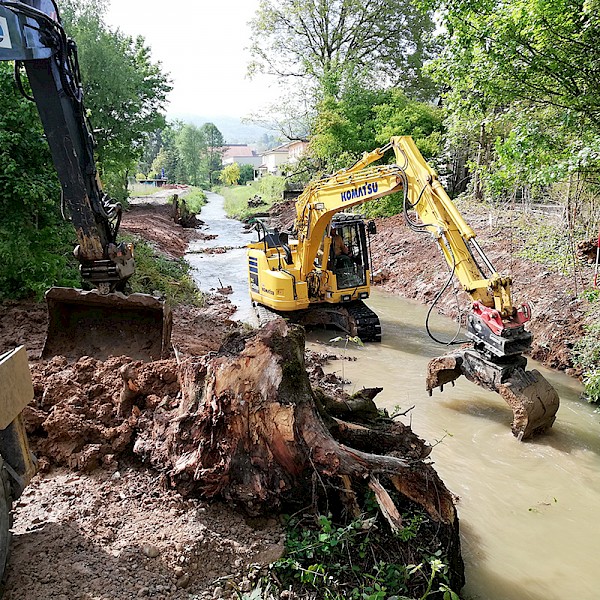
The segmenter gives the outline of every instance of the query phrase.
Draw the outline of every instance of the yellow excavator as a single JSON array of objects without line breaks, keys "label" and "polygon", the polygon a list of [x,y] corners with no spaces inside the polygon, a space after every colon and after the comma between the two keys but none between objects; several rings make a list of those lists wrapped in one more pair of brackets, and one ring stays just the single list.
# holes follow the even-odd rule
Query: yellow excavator
[{"label": "yellow excavator", "polygon": [[[552,427],[560,403],[556,391],[537,370],[527,371],[525,353],[531,346],[532,336],[523,326],[532,317],[528,304],[516,308],[511,298],[511,278],[498,273],[475,240],[475,234],[444,190],[435,172],[425,161],[411,137],[392,137],[388,145],[368,153],[351,167],[312,183],[299,196],[296,203],[295,240],[257,219],[258,241],[248,245],[248,273],[251,298],[261,313],[275,312],[307,326],[320,325],[333,326],[364,340],[378,341],[382,335],[378,317],[363,301],[369,297],[371,273],[368,235],[376,230],[373,221],[366,224],[361,216],[348,213],[349,208],[398,192],[403,192],[405,220],[410,229],[433,235],[450,269],[451,277],[456,277],[472,300],[471,310],[467,316],[466,335],[473,344],[429,361],[426,385],[428,391],[454,381],[461,375],[487,389],[500,393],[513,410],[512,432],[521,440]],[[395,163],[375,165],[389,151],[394,151]]]},{"label": "yellow excavator", "polygon": [[[76,43],[66,35],[62,26],[58,6],[54,0],[0,0],[0,61],[14,61],[16,82],[23,95],[35,102],[61,185],[63,213],[72,221],[78,241],[75,254],[80,264],[81,277],[94,289],[85,291],[68,288],[51,288],[46,295],[49,312],[49,329],[42,357],[60,355],[74,359],[86,354],[103,360],[110,355],[125,354],[140,360],[160,359],[168,350],[172,320],[169,308],[160,299],[144,294],[123,295],[125,284],[135,271],[133,245],[117,240],[123,208],[105,194],[99,181],[94,155],[95,142],[84,101]],[[27,74],[28,87],[22,80],[23,70]]]}]

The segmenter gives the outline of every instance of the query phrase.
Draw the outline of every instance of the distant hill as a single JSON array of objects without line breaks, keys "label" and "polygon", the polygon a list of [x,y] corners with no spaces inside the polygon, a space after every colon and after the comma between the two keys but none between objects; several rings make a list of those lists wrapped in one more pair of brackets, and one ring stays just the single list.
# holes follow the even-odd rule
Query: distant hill
[{"label": "distant hill", "polygon": [[206,123],[213,123],[223,135],[226,143],[231,144],[241,143],[259,145],[264,145],[267,140],[279,140],[278,132],[256,125],[242,122],[241,119],[233,117],[207,117],[189,114],[173,114],[168,116],[169,121],[177,119],[189,123],[200,126]]}]

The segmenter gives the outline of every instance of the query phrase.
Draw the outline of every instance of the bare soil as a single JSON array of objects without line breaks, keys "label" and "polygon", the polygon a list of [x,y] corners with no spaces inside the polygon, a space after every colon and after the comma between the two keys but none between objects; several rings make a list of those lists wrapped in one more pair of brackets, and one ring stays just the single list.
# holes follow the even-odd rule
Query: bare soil
[{"label": "bare soil", "polygon": [[[144,365],[122,356],[99,361],[87,356],[72,364],[60,356],[48,361],[40,360],[47,324],[46,305],[29,301],[0,304],[0,351],[22,344],[27,347],[36,397],[25,413],[30,443],[39,460],[40,471],[16,504],[12,551],[3,598],[31,600],[58,599],[127,599],[139,597],[183,599],[236,597],[236,590],[249,590],[253,571],[279,558],[283,551],[283,529],[278,519],[246,519],[235,507],[183,497],[167,485],[161,473],[142,464],[132,451],[143,414],[158,406],[175,405],[180,397],[175,358]],[[172,340],[180,360],[188,355],[200,356],[217,350],[236,325],[228,319],[236,308],[222,295],[209,296],[204,307],[176,306]],[[190,240],[205,234],[175,225],[170,218],[170,207],[152,202],[136,203],[123,220],[123,229],[144,237],[168,257],[182,257]],[[136,369],[136,385],[142,386],[143,402],[138,407],[121,394],[132,369]]]},{"label": "bare soil", "polygon": [[[175,358],[144,365],[119,356],[102,362],[86,356],[73,365],[60,357],[47,361],[40,360],[46,325],[45,305],[27,301],[0,304],[0,351],[24,344],[29,352],[36,396],[26,415],[32,444],[40,460],[41,470],[16,505],[13,549],[4,598],[25,600],[165,598],[181,599],[237,597],[238,591],[248,591],[258,565],[266,565],[282,555],[284,534],[279,519],[248,519],[231,506],[182,496],[168,485],[164,474],[141,463],[134,453],[135,440],[146,414],[154,408],[175,406],[180,397]],[[581,334],[587,306],[573,295],[573,282],[533,263],[513,257],[519,242],[500,229],[487,230],[484,216],[473,215],[472,222],[486,251],[499,270],[514,275],[516,300],[533,302],[535,314],[531,327],[536,338],[533,356],[551,367],[573,370],[570,349]],[[378,233],[373,240],[373,261],[384,290],[429,303],[447,278],[447,271],[432,239],[407,229],[401,216],[378,220]],[[199,356],[216,351],[237,325],[228,320],[235,309],[225,296],[208,297],[205,307],[177,307],[174,313],[173,343],[179,354]],[[207,233],[175,226],[170,217],[170,207],[152,202],[136,203],[123,219],[123,229],[143,236],[169,257],[182,257],[190,240]],[[311,379],[336,390],[339,381],[325,381],[320,363],[335,357],[311,354],[308,362]],[[281,229],[291,222],[293,205],[278,205],[276,217]],[[130,380],[142,387],[143,402],[131,401],[123,391]],[[440,312],[456,315],[456,304],[449,294],[437,305]]]}]

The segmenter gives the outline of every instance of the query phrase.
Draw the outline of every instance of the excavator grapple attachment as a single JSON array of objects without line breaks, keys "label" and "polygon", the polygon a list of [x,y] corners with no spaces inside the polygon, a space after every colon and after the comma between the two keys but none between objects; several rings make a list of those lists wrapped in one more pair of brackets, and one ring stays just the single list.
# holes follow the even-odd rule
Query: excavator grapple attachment
[{"label": "excavator grapple attachment", "polygon": [[462,375],[474,383],[491,391],[498,392],[511,408],[513,412],[512,432],[519,440],[526,439],[549,429],[555,421],[555,415],[559,407],[559,398],[557,392],[537,370],[526,371],[526,358],[519,356],[503,364],[489,361],[476,351],[471,349],[464,349],[432,359],[428,365],[426,387],[430,394],[434,388],[440,387],[442,391],[445,384],[450,383]]},{"label": "excavator grapple attachment", "polygon": [[48,290],[46,296],[49,315],[48,332],[41,358],[49,358],[58,354],[73,360],[85,355],[102,360],[112,356],[126,355],[135,360],[151,361],[163,358],[168,353],[172,326],[172,314],[169,306],[156,297],[144,294],[133,294],[126,296],[120,293],[101,294],[97,291],[83,291],[71,288],[54,287]]}]

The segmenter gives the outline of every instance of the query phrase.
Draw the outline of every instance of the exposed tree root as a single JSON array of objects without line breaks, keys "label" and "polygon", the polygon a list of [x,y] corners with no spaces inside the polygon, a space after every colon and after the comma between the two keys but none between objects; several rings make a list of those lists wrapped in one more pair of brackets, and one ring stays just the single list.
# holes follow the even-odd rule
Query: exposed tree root
[{"label": "exposed tree root", "polygon": [[[164,470],[166,465],[171,482],[184,492],[199,493],[206,497],[218,496],[242,505],[250,514],[276,510],[285,505],[307,506],[314,502],[313,477],[317,482],[317,487],[354,514],[360,511],[360,501],[369,487],[383,513],[394,532],[402,527],[401,511],[392,499],[395,494],[420,506],[436,524],[448,552],[455,556],[456,582],[462,579],[457,516],[451,495],[431,466],[423,461],[429,449],[405,427],[386,419],[374,428],[343,421],[322,413],[324,405],[332,406],[331,401],[313,392],[304,366],[304,336],[301,328],[288,326],[279,318],[254,335],[234,337],[217,355],[184,361],[180,366],[181,401],[176,415],[155,410],[152,425],[139,435],[134,451]],[[364,417],[365,398],[357,404]],[[347,405],[343,411],[351,418]]]}]

